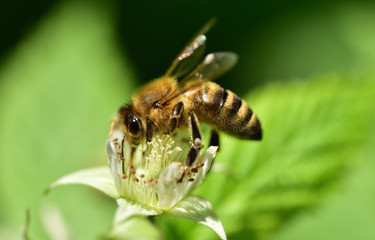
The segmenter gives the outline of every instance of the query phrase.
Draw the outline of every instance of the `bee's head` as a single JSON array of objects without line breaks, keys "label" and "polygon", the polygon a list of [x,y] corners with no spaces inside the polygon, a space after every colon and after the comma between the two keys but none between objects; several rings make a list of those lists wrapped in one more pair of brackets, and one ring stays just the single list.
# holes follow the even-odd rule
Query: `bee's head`
[{"label": "bee's head", "polygon": [[129,136],[134,143],[138,143],[143,135],[144,131],[141,119],[135,115],[131,105],[127,105],[122,107],[119,109],[120,120],[123,124],[125,132],[127,133],[127,137]]}]

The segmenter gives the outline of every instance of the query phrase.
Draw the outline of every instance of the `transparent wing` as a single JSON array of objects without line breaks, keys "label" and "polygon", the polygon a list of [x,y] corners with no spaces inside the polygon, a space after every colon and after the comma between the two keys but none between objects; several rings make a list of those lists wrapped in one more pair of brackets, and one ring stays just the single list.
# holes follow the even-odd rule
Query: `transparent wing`
[{"label": "transparent wing", "polygon": [[168,95],[162,100],[163,104],[173,99],[181,94],[198,89],[204,81],[209,81],[214,79],[222,75],[231,69],[237,62],[238,58],[237,54],[230,52],[217,52],[215,53],[211,53],[207,55],[201,64],[200,64],[192,71],[178,83],[178,86],[174,92],[172,92]]},{"label": "transparent wing", "polygon": [[180,78],[192,71],[201,60],[205,49],[206,43],[206,36],[204,35],[215,23],[215,19],[211,19],[208,23],[204,25],[202,29],[198,32],[182,51],[175,59],[167,71],[165,75],[168,76],[172,76],[178,78]]},{"label": "transparent wing", "polygon": [[181,81],[181,85],[190,80],[194,79],[213,80],[227,72],[237,63],[238,59],[237,53],[229,52],[214,52],[216,53],[211,53],[207,55],[201,64],[200,64]]}]

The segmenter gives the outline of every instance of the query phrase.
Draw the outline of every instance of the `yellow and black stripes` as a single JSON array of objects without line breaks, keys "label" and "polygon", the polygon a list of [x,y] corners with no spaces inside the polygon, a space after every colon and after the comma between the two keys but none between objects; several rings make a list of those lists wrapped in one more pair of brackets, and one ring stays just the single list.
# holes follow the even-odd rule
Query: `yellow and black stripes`
[{"label": "yellow and black stripes", "polygon": [[212,82],[207,82],[196,95],[194,99],[196,103],[196,107],[195,111],[199,119],[214,125],[218,129],[240,138],[259,140],[262,138],[260,122],[244,100],[241,99],[235,94],[229,90],[225,90],[218,85]]}]

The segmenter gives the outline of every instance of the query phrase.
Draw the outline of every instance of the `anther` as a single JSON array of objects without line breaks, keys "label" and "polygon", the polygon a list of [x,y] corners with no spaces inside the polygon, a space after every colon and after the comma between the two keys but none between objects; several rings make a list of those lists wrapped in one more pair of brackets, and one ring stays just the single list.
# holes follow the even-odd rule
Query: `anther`
[{"label": "anther", "polygon": [[139,180],[136,176],[132,176],[132,180],[138,182],[139,182]]},{"label": "anther", "polygon": [[193,182],[194,180],[194,178],[189,178],[188,180],[189,182]]},{"label": "anther", "polygon": [[152,188],[153,187],[156,186],[158,182],[156,181],[158,180],[153,179],[151,183]]},{"label": "anther", "polygon": [[127,174],[123,174],[122,177],[122,179],[125,179],[129,176]]},{"label": "anther", "polygon": [[142,174],[138,177],[143,178],[146,176],[143,174]]},{"label": "anther", "polygon": [[115,142],[119,139],[117,138],[113,138],[112,141]]}]

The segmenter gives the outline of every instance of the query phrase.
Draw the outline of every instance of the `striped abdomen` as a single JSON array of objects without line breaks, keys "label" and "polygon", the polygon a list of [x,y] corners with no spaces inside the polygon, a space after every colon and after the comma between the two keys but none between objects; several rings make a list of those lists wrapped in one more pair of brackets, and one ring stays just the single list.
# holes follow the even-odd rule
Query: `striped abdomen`
[{"label": "striped abdomen", "polygon": [[194,112],[195,112],[199,120],[213,125],[218,129],[234,136],[245,139],[261,140],[262,136],[261,126],[257,117],[248,106],[247,103],[232,92],[224,89],[218,85],[212,82],[205,82],[202,86],[198,93],[194,96],[195,108]]}]

